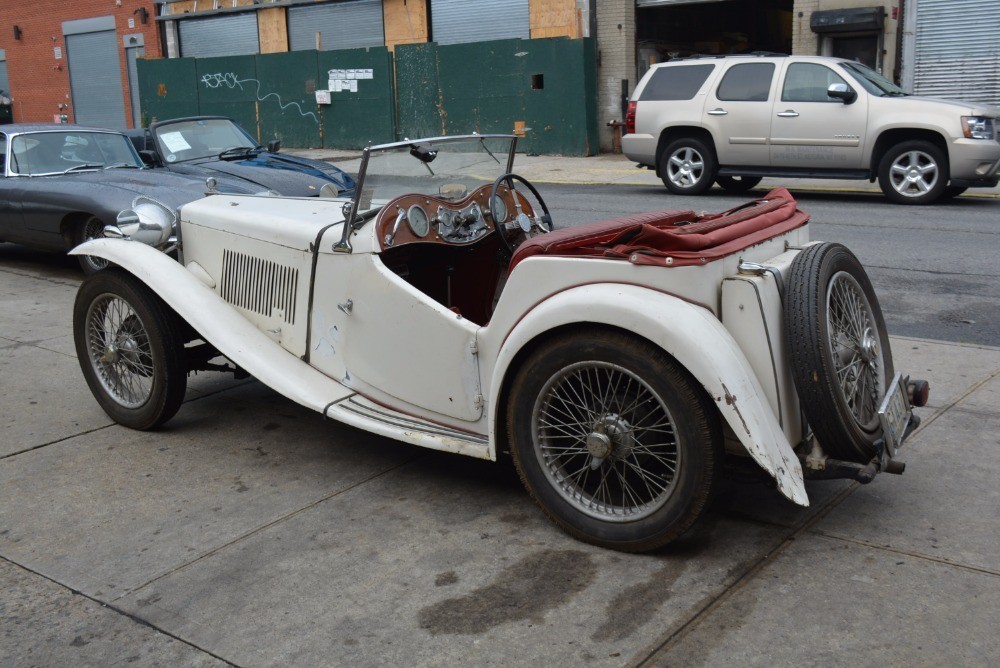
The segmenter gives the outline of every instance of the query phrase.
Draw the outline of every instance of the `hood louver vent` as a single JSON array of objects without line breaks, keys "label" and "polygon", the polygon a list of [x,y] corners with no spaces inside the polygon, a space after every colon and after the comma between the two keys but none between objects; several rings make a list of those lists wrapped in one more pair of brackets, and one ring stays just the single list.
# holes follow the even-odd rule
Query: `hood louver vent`
[{"label": "hood louver vent", "polygon": [[224,253],[220,291],[222,298],[235,306],[270,317],[276,310],[281,312],[285,323],[294,325],[298,276],[298,270],[256,257],[227,250]]}]

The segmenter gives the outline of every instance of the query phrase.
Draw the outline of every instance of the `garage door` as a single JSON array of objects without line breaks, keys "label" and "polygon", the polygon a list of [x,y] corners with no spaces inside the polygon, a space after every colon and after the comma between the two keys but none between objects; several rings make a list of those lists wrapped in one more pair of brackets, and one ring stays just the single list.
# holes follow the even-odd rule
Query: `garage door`
[{"label": "garage door", "polygon": [[513,38],[529,39],[530,35],[529,8],[528,0],[491,0],[487,2],[470,2],[466,0],[431,0],[432,40],[440,44],[455,44]]},{"label": "garage door", "polygon": [[63,23],[73,106],[73,120],[78,124],[121,129],[126,128],[126,115],[123,88],[122,72],[119,58],[118,43],[113,16]]},{"label": "garage door", "polygon": [[336,50],[377,46],[384,46],[382,0],[356,0],[351,2],[344,2],[314,6],[289,7],[287,12],[289,45],[290,50],[307,50],[316,48],[316,32],[321,33],[321,50]]},{"label": "garage door", "polygon": [[246,55],[252,55],[260,52],[256,12],[246,12],[237,14],[208,18],[179,20],[180,44],[181,55],[185,57],[200,57]]}]

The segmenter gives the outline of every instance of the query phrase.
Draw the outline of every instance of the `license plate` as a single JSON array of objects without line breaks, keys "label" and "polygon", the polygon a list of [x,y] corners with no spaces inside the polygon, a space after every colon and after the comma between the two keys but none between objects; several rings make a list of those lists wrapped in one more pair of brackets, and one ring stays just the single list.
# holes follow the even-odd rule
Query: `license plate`
[{"label": "license plate", "polygon": [[879,418],[883,432],[886,451],[888,458],[894,457],[901,443],[912,414],[907,393],[902,380],[902,374],[897,373],[893,379],[878,411]]}]

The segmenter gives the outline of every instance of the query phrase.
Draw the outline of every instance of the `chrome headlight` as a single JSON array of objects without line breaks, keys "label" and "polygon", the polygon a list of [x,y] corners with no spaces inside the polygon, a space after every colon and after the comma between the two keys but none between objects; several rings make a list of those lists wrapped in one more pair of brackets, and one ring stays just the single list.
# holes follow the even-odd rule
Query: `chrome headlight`
[{"label": "chrome headlight", "polygon": [[162,247],[174,241],[178,216],[175,210],[156,200],[145,196],[139,196],[133,200],[131,208],[119,212],[116,226],[107,226],[104,231],[104,237],[123,238],[143,243],[155,247]]},{"label": "chrome headlight", "polygon": [[994,122],[992,118],[985,117],[963,116],[961,119],[964,135],[966,138],[994,140]]}]

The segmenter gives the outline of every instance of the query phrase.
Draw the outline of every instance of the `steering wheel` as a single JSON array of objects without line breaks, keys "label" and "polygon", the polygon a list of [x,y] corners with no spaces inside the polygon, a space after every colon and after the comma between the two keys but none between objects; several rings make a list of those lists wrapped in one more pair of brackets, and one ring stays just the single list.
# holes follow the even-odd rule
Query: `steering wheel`
[{"label": "steering wheel", "polygon": [[[505,249],[505,255],[512,256],[515,248],[525,240],[534,236],[552,231],[552,223],[549,211],[544,201],[538,191],[528,180],[514,173],[506,173],[497,178],[492,185],[488,202],[489,207],[494,224],[500,239]],[[511,220],[505,222],[497,220],[492,214],[498,209],[496,205],[500,185],[506,181],[513,198],[517,215]],[[517,180],[528,189],[541,209],[542,215],[533,218],[524,212],[514,184]],[[515,236],[516,241],[512,241],[509,235]]]}]

